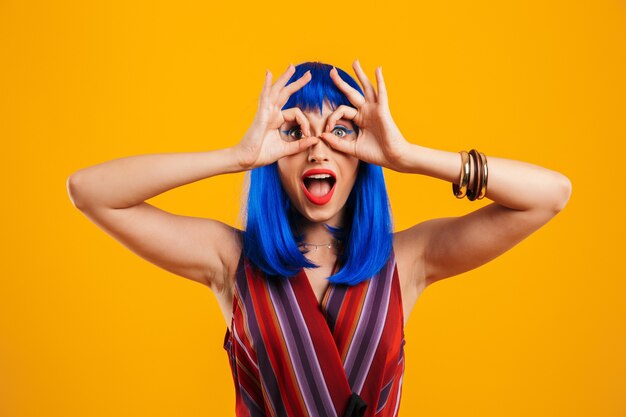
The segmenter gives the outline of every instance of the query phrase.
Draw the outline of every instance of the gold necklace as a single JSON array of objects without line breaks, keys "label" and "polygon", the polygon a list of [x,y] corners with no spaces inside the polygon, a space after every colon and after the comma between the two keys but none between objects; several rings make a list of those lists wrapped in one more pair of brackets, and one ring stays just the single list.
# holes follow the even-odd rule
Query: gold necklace
[{"label": "gold necklace", "polygon": [[339,246],[339,242],[338,240],[334,240],[329,243],[323,244],[314,244],[306,242],[302,242],[297,245],[300,246],[305,246],[303,247],[311,246],[315,247],[315,251],[317,251],[318,247],[326,247],[330,249],[333,246],[337,247]]}]

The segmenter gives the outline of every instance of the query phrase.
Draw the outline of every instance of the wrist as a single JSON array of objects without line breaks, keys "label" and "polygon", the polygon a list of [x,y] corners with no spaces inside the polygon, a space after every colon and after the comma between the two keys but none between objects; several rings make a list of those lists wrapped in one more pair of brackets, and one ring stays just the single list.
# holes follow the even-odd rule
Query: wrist
[{"label": "wrist", "polygon": [[398,156],[395,158],[394,165],[393,169],[399,172],[406,173],[419,173],[419,167],[418,163],[419,159],[415,156],[421,151],[419,146],[405,141],[405,144],[401,147],[397,153]]},{"label": "wrist", "polygon": [[233,164],[236,168],[237,172],[248,171],[255,168],[254,163],[257,159],[252,157],[253,153],[242,148],[240,144],[228,148],[228,154],[229,154]]}]

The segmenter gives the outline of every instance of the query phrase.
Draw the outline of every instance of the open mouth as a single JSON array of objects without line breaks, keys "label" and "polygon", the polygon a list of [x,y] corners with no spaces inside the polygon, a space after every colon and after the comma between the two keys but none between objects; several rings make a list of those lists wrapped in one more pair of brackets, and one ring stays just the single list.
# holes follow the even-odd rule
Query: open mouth
[{"label": "open mouth", "polygon": [[307,171],[303,177],[301,182],[304,194],[312,203],[319,205],[326,204],[331,198],[334,192],[336,182],[336,178],[333,172],[329,170],[316,170]]}]

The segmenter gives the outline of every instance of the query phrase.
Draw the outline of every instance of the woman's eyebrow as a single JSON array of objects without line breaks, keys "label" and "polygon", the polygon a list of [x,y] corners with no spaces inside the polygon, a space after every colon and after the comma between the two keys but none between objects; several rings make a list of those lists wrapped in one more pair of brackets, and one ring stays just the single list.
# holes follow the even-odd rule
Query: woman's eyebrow
[{"label": "woman's eyebrow", "polygon": [[[348,125],[351,124],[355,126],[357,126],[356,125],[353,120],[343,117],[336,121],[336,124],[342,122]],[[285,121],[283,125],[289,127],[295,126],[299,126],[301,124],[296,120],[292,120],[288,121]],[[306,120],[311,124],[313,124],[313,120],[312,119],[308,117],[307,113],[303,112],[303,114]],[[328,119],[328,117],[325,118],[321,120],[326,124]]]},{"label": "woman's eyebrow", "polygon": [[353,120],[344,118],[338,119],[336,123],[338,123],[342,122],[348,126],[353,125],[351,126],[356,126],[355,122]]}]

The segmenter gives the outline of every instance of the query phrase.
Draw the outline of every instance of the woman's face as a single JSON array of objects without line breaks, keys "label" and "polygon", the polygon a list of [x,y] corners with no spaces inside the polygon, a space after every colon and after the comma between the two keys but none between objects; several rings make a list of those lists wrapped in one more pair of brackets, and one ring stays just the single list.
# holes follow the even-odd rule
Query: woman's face
[{"label": "woman's face", "polygon": [[[360,161],[356,158],[333,149],[324,141],[320,139],[318,143],[299,153],[279,159],[277,163],[281,182],[292,203],[302,215],[310,221],[316,223],[323,222],[335,227],[342,226],[342,218],[344,211],[344,206],[357,177],[358,167]],[[325,128],[327,119],[333,111],[326,102],[321,115],[317,110],[303,112],[310,125],[310,135],[319,137]],[[336,124],[332,133],[349,141],[355,141],[357,135],[354,126],[350,120],[340,119]],[[282,139],[293,141],[304,137],[297,122],[287,122],[280,127]]]}]

